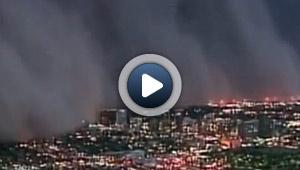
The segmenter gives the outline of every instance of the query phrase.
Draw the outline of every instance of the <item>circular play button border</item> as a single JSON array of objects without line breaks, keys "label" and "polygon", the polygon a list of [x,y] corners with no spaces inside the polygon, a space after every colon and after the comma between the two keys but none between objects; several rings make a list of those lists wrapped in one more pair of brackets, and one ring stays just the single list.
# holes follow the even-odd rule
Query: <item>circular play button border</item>
[{"label": "circular play button border", "polygon": [[[141,115],[146,116],[156,116],[162,114],[166,112],[175,105],[179,98],[181,93],[182,87],[182,82],[180,74],[176,67],[171,61],[166,58],[156,54],[144,54],[139,56],[138,56],[129,61],[122,70],[120,76],[119,75],[118,87],[120,96],[125,105],[134,112]],[[157,107],[153,108],[145,108],[140,106],[133,101],[129,95],[127,87],[127,82],[130,75],[133,70],[138,66],[142,64],[146,64],[147,63],[151,63],[158,64],[164,67],[170,74],[172,79],[173,87],[172,93],[168,100],[163,104]]]}]

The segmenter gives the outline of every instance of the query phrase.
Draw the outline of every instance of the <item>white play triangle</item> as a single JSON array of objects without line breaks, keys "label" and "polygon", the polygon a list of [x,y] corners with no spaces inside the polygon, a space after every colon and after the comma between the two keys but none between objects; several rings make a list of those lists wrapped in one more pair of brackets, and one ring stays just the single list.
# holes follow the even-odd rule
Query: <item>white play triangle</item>
[{"label": "white play triangle", "polygon": [[151,95],[156,92],[162,88],[163,88],[163,84],[159,81],[155,79],[149,75],[147,74],[143,74],[142,77],[142,97],[146,98],[147,97]]}]

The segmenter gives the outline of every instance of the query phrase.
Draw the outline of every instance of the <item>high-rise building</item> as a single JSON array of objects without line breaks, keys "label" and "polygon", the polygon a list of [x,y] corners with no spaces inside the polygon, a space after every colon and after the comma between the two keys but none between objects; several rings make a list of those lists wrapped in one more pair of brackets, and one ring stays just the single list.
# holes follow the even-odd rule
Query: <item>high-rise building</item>
[{"label": "high-rise building", "polygon": [[240,136],[244,139],[248,139],[257,137],[258,135],[259,121],[256,119],[249,119],[251,120],[246,120],[240,123],[239,126],[239,132]]},{"label": "high-rise building", "polygon": [[136,131],[140,131],[141,129],[142,124],[143,122],[143,118],[139,116],[135,116],[137,117],[130,117],[129,123],[130,127],[129,125],[130,130]]},{"label": "high-rise building", "polygon": [[109,110],[104,110],[100,112],[99,112],[97,120],[99,123],[105,126],[110,126],[115,124],[116,122],[116,111],[118,110],[114,109],[107,109]]},{"label": "high-rise building", "polygon": [[263,115],[259,117],[259,137],[264,138],[268,138],[273,136],[275,128],[274,127],[274,121],[266,115]]},{"label": "high-rise building", "polygon": [[126,126],[128,125],[128,115],[127,110],[123,109],[120,109],[116,111],[116,123],[117,125]]}]

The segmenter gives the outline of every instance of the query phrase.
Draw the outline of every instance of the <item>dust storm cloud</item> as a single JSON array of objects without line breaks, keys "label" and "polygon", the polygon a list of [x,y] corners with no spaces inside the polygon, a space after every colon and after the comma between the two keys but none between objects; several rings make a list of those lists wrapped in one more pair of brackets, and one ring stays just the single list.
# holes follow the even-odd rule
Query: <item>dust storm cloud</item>
[{"label": "dust storm cloud", "polygon": [[0,17],[1,21],[0,34],[0,127],[0,139],[7,140],[22,140],[37,136],[43,136],[67,131],[79,126],[82,119],[95,121],[95,111],[100,108],[123,106],[120,101],[117,90],[117,81],[120,70],[128,60],[142,53],[156,53],[166,56],[174,62],[181,72],[183,80],[183,93],[178,105],[197,104],[211,99],[232,98],[248,98],[259,99],[267,95],[280,96],[284,97],[299,94],[299,44],[289,41],[280,31],[275,21],[268,2],[257,0],[248,1],[228,0],[224,1],[208,0],[201,1],[195,0],[189,1],[181,0],[149,1],[134,0],[130,1],[44,1],[32,0],[25,2],[13,0],[2,0],[0,4]]}]

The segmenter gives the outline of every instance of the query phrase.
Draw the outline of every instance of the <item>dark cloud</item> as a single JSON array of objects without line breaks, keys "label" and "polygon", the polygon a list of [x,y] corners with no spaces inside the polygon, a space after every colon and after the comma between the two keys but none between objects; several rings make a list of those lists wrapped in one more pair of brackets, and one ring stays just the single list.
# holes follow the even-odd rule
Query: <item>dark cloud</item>
[{"label": "dark cloud", "polygon": [[[223,1],[211,0],[166,0],[96,1],[44,1],[32,0],[25,2],[10,0],[0,1],[0,18],[1,22],[0,33],[0,96],[1,126],[0,135],[2,139],[24,139],[34,136],[48,135],[69,130],[79,125],[82,119],[95,120],[94,112],[98,108],[122,106],[117,91],[117,80],[120,71],[127,61],[136,56],[143,53],[155,53],[163,55],[171,59],[178,67],[182,74],[183,80],[183,94],[178,105],[197,104],[211,99],[232,98],[261,98],[266,95],[284,97],[298,94],[300,88],[299,83],[299,59],[298,52],[300,48],[295,27],[299,26],[299,20],[294,19],[300,16],[296,10],[280,10],[277,2],[254,0],[250,1],[230,0]],[[283,5],[297,6],[291,0]],[[293,28],[285,27],[289,20]]]},{"label": "dark cloud", "polygon": [[80,17],[75,13],[66,13],[56,5],[50,2],[44,1],[31,1],[32,3],[19,2],[13,1],[0,1],[0,13],[2,20],[1,24],[0,55],[0,107],[1,115],[0,124],[1,128],[0,132],[3,139],[25,139],[36,135],[40,136],[59,132],[71,129],[79,125],[82,119],[93,120],[95,111],[102,103],[99,96],[101,96],[101,80],[104,76],[100,69],[102,62],[94,63],[94,57],[102,55],[101,50],[97,50],[90,34],[84,27]]}]

